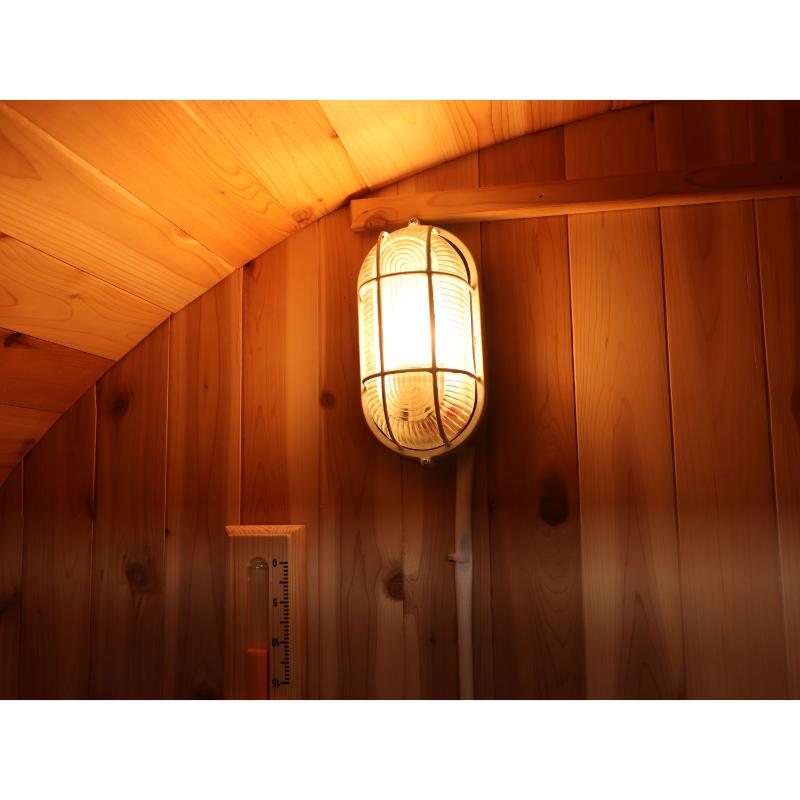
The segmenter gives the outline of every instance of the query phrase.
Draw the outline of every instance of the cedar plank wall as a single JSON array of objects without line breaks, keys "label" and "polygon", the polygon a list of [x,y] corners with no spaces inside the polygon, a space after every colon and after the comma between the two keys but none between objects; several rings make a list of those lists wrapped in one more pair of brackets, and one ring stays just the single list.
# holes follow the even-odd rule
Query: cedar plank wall
[{"label": "cedar plank wall", "polygon": [[[475,531],[475,653],[479,698],[800,697],[800,200],[787,199],[458,226],[481,266],[489,396],[486,421],[476,438]],[[0,487],[0,697],[220,697],[222,693],[222,596],[225,523],[304,523],[309,535],[309,689],[311,697],[455,697],[458,691],[452,566],[453,464],[446,461],[427,469],[394,455],[375,440],[362,418],[359,401],[355,277],[373,237],[350,232],[348,211],[341,208],[270,250],[181,311],[121,361],[58,422]],[[800,157],[800,104],[714,102],[643,105],[532,135],[444,164],[381,190],[387,193]]]}]

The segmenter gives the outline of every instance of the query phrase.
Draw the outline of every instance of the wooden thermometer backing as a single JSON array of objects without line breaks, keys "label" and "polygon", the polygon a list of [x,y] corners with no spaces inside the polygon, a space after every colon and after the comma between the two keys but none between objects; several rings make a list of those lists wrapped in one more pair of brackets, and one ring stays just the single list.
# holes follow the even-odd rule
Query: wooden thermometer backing
[{"label": "wooden thermometer backing", "polygon": [[[307,697],[306,590],[306,526],[226,525],[227,543],[227,559],[225,597],[225,695],[227,699],[247,699],[252,696],[254,672],[262,668],[265,660],[267,687],[263,694],[270,699],[303,699]],[[253,563],[263,566],[268,587],[264,594],[269,632],[266,649],[259,660],[250,641],[249,623],[253,593],[251,581]],[[256,613],[263,614],[264,610],[260,603]]]}]

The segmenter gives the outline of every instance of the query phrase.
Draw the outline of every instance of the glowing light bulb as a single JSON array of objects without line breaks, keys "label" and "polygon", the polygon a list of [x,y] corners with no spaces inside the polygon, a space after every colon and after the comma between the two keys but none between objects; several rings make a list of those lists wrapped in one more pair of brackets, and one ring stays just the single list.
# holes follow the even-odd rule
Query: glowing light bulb
[{"label": "glowing light bulb", "polygon": [[411,221],[408,226],[391,234],[383,232],[362,265],[357,284],[358,296],[362,405],[367,420],[376,436],[390,448],[426,461],[449,450],[464,441],[475,428],[482,412],[485,392],[482,351],[478,275],[474,260],[465,245],[451,233]]}]

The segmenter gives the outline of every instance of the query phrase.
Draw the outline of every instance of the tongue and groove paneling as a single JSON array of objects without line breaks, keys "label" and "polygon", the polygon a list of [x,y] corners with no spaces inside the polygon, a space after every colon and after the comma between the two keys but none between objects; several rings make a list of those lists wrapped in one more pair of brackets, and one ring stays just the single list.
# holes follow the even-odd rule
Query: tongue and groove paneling
[{"label": "tongue and groove paneling", "polygon": [[[108,359],[117,360],[167,318],[169,312],[130,293],[7,236],[0,236],[0,323],[7,328]],[[38,374],[39,379],[47,386],[46,375]]]},{"label": "tongue and groove paneling", "polygon": [[403,634],[404,626],[403,607],[391,593],[391,582],[402,568],[402,461],[376,440],[365,424],[360,406],[357,317],[355,284],[362,261],[374,243],[374,236],[352,233],[346,208],[326,216],[319,224],[320,246],[320,518],[320,691],[322,698],[404,698],[405,688]]},{"label": "tongue and groove paneling", "polygon": [[176,311],[231,272],[235,267],[214,254],[132,194],[6,104],[0,104],[0,231],[14,238],[165,309]]},{"label": "tongue and groove paneling", "polygon": [[18,464],[6,477],[0,472],[0,700],[16,699],[18,695],[18,675],[22,589],[23,511],[23,464]]},{"label": "tongue and groove paneling", "polygon": [[95,390],[93,386],[53,427],[27,457],[24,464],[24,523],[21,632],[19,670],[19,697],[31,699],[83,699],[89,697],[91,571],[92,565],[95,441]]},{"label": "tongue and groove paneling", "polygon": [[[685,630],[686,696],[785,696],[787,684],[779,590],[792,603],[796,354],[794,200],[777,205],[727,204],[688,210],[662,239],[668,291],[659,301],[653,212],[516,223],[469,244],[482,256],[489,396],[475,495],[476,543],[476,675],[480,696],[682,696],[674,547],[670,543],[669,441],[665,443],[666,357],[673,390],[681,612]],[[27,457],[25,466],[20,692],[28,696],[218,696],[215,528],[237,508],[235,339],[236,277],[174,319],[173,341],[162,328],[100,382],[97,425],[93,398],[82,398]],[[243,277],[242,518],[252,522],[301,522],[318,529],[308,577],[319,589],[314,691],[325,697],[451,697],[455,686],[450,565],[438,560],[452,538],[450,465],[431,475],[385,450],[366,429],[359,405],[354,281],[363,255],[374,240],[350,232],[346,211],[325,218],[257,259]],[[791,145],[785,107],[771,107],[764,124],[737,106],[685,108],[655,110],[658,152],[742,160],[766,150],[773,159]],[[566,172],[642,168],[654,151],[645,111],[632,110],[566,130]],[[563,132],[557,130],[481,154],[481,179],[500,183],[564,172]],[[404,186],[475,178],[466,159],[419,176]],[[779,561],[769,455],[773,455],[783,563]],[[93,552],[92,476],[95,427],[99,430]],[[786,615],[791,677],[794,622]],[[760,338],[762,299],[768,370]],[[25,392],[24,377],[0,391]],[[749,130],[747,146],[727,140]],[[569,408],[574,372],[578,409]],[[773,453],[769,453],[768,407],[771,412]],[[221,401],[223,374],[232,387]]]},{"label": "tongue and groove paneling", "polygon": [[[87,385],[92,385],[114,364],[111,360],[60,345],[15,331],[0,328],[0,374],[2,378],[0,385],[0,403],[46,411],[65,412],[85,390]],[[42,374],[48,375],[47,383],[42,381]]]},{"label": "tongue and groove paneling", "polygon": [[[684,695],[683,642],[662,271],[659,211],[655,209],[576,215],[569,218],[569,237],[580,485],[584,618],[587,664],[587,691],[589,698],[676,698]],[[619,113],[570,125],[565,129],[567,178],[584,178],[655,170],[655,137],[652,106],[642,106]]]},{"label": "tongue and groove paneling", "polygon": [[237,271],[173,317],[170,323],[169,376],[165,550],[165,654],[164,697],[186,699],[223,698],[223,631],[224,625],[225,525],[239,523],[240,484],[242,271]]},{"label": "tongue and groove paneling", "polygon": [[93,698],[161,698],[163,690],[165,577],[164,561],[167,397],[170,322],[158,328],[109,372],[97,385],[97,440],[92,579],[92,660],[90,694]]},{"label": "tongue and groove paneling", "polygon": [[320,614],[330,618],[336,607],[320,605],[319,596],[322,574],[330,580],[335,568],[332,562],[320,564],[319,511],[319,427],[325,401],[319,390],[320,363],[319,314],[320,295],[318,226],[314,224],[263,254],[244,268],[242,323],[242,487],[241,514],[242,524],[302,524],[306,526],[308,575],[308,681],[310,698],[320,697]]},{"label": "tongue and groove paneling", "polygon": [[[567,218],[553,218],[485,223],[481,224],[488,405],[486,418],[488,494],[492,568],[492,601],[495,697],[578,698],[585,695],[585,670],[581,583],[579,502],[570,313]],[[563,130],[557,129],[496,146],[480,153],[481,186],[539,180],[556,180],[564,177]]]},{"label": "tongue and groove paneling", "polygon": [[256,252],[277,243],[298,228],[291,216],[228,148],[179,102],[138,100],[134,101],[74,101],[59,103],[16,101],[10,104],[18,112],[78,156],[131,193],[229,264],[239,266]]},{"label": "tongue and groove paneling", "polygon": [[[779,698],[788,695],[780,559],[775,512],[753,201],[661,209],[668,348],[671,388],[686,664],[687,694],[690,698]],[[659,103],[655,108],[658,169],[677,169],[750,160],[749,120],[747,103]]]},{"label": "tongue and groove paneling", "polygon": [[[772,451],[780,548],[788,671],[789,697],[800,700],[800,198],[778,200],[756,201],[756,222],[772,438]],[[751,147],[755,160],[800,160],[800,104],[785,102],[754,103],[750,103]]]}]

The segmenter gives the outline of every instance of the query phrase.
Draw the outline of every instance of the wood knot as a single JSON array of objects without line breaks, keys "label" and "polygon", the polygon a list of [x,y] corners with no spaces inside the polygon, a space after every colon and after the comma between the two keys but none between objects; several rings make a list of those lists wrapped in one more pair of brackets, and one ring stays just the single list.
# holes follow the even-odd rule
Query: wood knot
[{"label": "wood knot", "polygon": [[22,333],[18,332],[12,332],[7,335],[4,339],[3,343],[4,347],[10,347],[17,343],[20,338],[22,337]]},{"label": "wood knot", "polygon": [[314,217],[313,211],[309,207],[304,209],[300,209],[292,213],[292,217],[299,226],[304,226],[313,221]]},{"label": "wood knot", "polygon": [[542,520],[549,525],[554,526],[560,525],[567,519],[569,509],[567,499],[563,496],[546,496],[542,498],[539,509],[540,515]]},{"label": "wood knot", "polygon": [[334,406],[336,401],[335,395],[329,391],[323,391],[320,396],[320,404],[324,407],[328,408]]},{"label": "wood knot", "polygon": [[122,418],[128,410],[130,403],[130,398],[128,392],[118,392],[111,397],[108,406],[109,413],[113,418],[118,420]]},{"label": "wood knot", "polygon": [[143,565],[137,562],[126,563],[125,572],[126,578],[131,588],[138,590],[142,590],[146,588],[148,584],[148,576],[147,571]]},{"label": "wood knot", "polygon": [[402,572],[397,572],[388,577],[386,586],[388,595],[392,598],[398,600],[402,600],[404,596],[404,580]]},{"label": "wood knot", "polygon": [[367,218],[364,222],[365,229],[371,231],[381,231],[389,227],[385,216],[377,214]]}]

